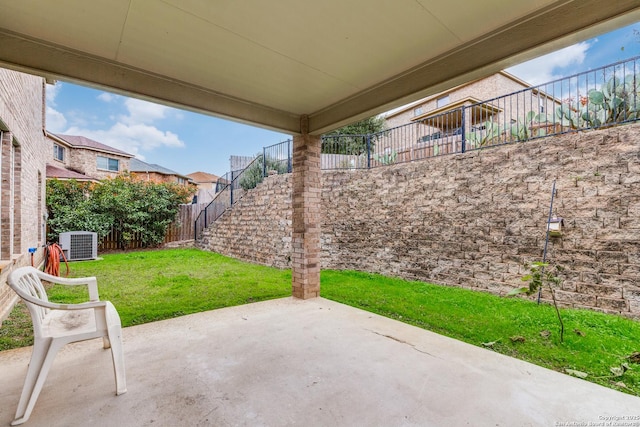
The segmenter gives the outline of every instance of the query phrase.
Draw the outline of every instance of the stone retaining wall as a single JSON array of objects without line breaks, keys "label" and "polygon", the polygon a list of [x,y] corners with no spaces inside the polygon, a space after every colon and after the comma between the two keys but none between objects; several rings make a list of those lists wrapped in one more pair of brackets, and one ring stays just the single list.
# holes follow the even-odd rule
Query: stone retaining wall
[{"label": "stone retaining wall", "polygon": [[291,191],[292,185],[291,174],[267,176],[263,182],[254,189],[247,191],[243,197],[230,209],[204,232],[203,239],[197,242],[196,246],[229,256],[270,266],[281,268],[290,268],[291,252],[292,213],[291,206]]},{"label": "stone retaining wall", "polygon": [[[550,239],[548,259],[564,268],[562,288],[556,294],[563,305],[588,308],[640,318],[640,136],[640,125],[629,125],[604,130],[575,133],[473,152],[360,171],[328,171],[323,173],[322,238],[323,268],[360,270],[481,290],[502,294],[523,283],[520,279],[526,272],[525,264],[542,258],[552,184],[555,178],[557,190],[553,213],[565,219],[564,236]],[[289,175],[268,178],[210,228],[200,246],[231,256],[283,268],[289,264],[291,228],[291,185]]]}]

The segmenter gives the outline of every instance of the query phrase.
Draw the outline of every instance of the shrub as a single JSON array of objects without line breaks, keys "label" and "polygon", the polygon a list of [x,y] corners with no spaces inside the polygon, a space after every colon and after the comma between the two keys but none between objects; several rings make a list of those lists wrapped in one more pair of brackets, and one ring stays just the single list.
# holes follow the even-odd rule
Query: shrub
[{"label": "shrub", "polygon": [[190,194],[186,188],[173,184],[136,181],[126,174],[112,179],[106,179],[99,184],[87,183],[80,183],[74,180],[64,181],[53,180],[47,181],[47,207],[49,214],[49,229],[48,240],[56,241],[60,232],[82,230],[96,232],[100,238],[105,237],[112,229],[120,233],[119,247],[125,249],[129,246],[136,233],[140,233],[143,246],[152,246],[161,243],[168,227],[174,220],[180,204],[185,202]]},{"label": "shrub", "polygon": [[263,166],[263,155],[259,154],[254,160],[241,174],[239,180],[239,184],[245,191],[256,187],[264,178],[264,171],[268,172],[274,170],[280,174],[288,172],[288,165],[280,160],[266,157],[266,167]]}]

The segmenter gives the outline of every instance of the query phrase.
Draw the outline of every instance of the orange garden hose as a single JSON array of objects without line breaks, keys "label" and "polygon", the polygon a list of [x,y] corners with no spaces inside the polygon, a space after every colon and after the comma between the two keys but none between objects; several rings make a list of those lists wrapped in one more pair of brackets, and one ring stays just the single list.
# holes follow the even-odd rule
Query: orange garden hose
[{"label": "orange garden hose", "polygon": [[66,272],[65,277],[67,277],[69,273],[69,267],[68,262],[61,247],[57,244],[53,243],[45,246],[45,259],[44,272],[56,276],[60,276],[60,257],[64,260],[66,267]]}]

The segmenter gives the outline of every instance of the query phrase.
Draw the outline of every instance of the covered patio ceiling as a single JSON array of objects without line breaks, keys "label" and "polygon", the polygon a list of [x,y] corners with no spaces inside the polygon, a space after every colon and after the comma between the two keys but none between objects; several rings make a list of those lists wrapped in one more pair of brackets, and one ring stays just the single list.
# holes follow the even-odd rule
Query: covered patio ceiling
[{"label": "covered patio ceiling", "polygon": [[381,112],[475,78],[479,78],[516,63],[640,19],[640,3],[636,0],[603,1],[599,0],[391,0],[372,2],[366,0],[280,1],[246,0],[104,0],[96,1],[0,0],[0,65],[56,79],[85,84],[162,103],[295,134],[301,133],[301,117],[308,116],[309,133],[318,134],[355,120]]}]

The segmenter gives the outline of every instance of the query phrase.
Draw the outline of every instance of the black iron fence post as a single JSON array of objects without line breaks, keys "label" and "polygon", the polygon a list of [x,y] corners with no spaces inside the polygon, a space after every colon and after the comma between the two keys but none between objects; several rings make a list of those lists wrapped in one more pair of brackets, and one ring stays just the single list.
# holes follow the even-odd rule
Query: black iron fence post
[{"label": "black iron fence post", "polygon": [[230,189],[230,206],[233,206],[234,202],[233,199],[234,181],[233,176],[233,172],[231,175],[232,179],[230,185],[229,183]]},{"label": "black iron fence post", "polygon": [[466,148],[466,107],[464,106],[460,109],[462,110],[461,117],[462,122],[461,139],[462,137],[461,146],[461,152],[465,154]]},{"label": "black iron fence post", "polygon": [[370,163],[371,155],[371,143],[370,145],[371,139],[371,135],[367,133],[366,138],[367,158],[367,169],[370,169],[371,165]]},{"label": "black iron fence post", "polygon": [[288,145],[287,146],[288,167],[288,173],[291,173],[292,171],[292,157],[291,140],[287,140]]},{"label": "black iron fence post", "polygon": [[262,164],[262,176],[265,177],[267,176],[266,163],[266,147],[263,147]]}]

